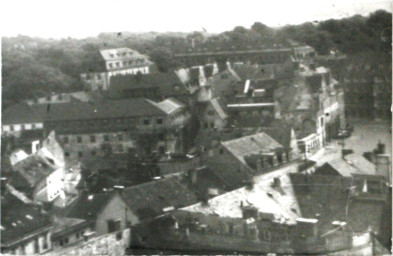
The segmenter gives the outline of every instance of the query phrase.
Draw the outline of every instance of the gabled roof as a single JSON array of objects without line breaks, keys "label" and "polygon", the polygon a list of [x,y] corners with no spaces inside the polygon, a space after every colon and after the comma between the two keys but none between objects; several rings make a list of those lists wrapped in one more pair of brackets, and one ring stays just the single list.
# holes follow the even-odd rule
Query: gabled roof
[{"label": "gabled roof", "polygon": [[85,194],[81,195],[76,203],[72,205],[67,217],[87,220],[94,221],[98,216],[98,215],[106,206],[112,199],[116,194],[114,193],[102,193],[98,194],[89,195]]},{"label": "gabled roof", "polygon": [[48,105],[45,104],[41,105],[33,105],[31,106],[26,103],[22,103],[11,106],[3,111],[2,116],[2,125],[14,124],[37,123],[43,123],[45,115],[47,111]]},{"label": "gabled roof", "polygon": [[124,118],[129,117],[152,116],[164,116],[166,113],[152,104],[148,100],[141,98],[133,98],[135,99],[111,100],[106,100],[98,102],[77,102],[54,104],[50,105],[50,109],[46,118],[47,121],[81,120],[108,118]]},{"label": "gabled roof", "polygon": [[33,204],[28,204],[24,203],[12,194],[8,193],[1,201],[1,241],[2,247],[11,245],[17,241],[51,226],[51,221],[49,215],[41,211],[40,206]]},{"label": "gabled roof", "polygon": [[50,162],[48,159],[40,155],[34,154],[23,160],[17,163],[12,168],[19,173],[29,184],[32,188],[40,181],[48,176],[52,173],[59,168],[59,167]]},{"label": "gabled roof", "polygon": [[247,165],[244,159],[245,156],[253,154],[258,154],[262,151],[273,151],[279,148],[283,148],[283,146],[277,142],[265,133],[261,132],[256,134],[243,137],[229,141],[221,142],[222,146],[226,148],[230,152],[241,162],[246,165]]},{"label": "gabled roof", "polygon": [[376,169],[375,165],[366,159],[362,156],[355,154],[350,154],[345,156],[345,159],[359,170],[359,173],[372,175],[376,173]]},{"label": "gabled roof", "polygon": [[133,213],[137,215],[141,219],[153,218],[166,212],[164,209],[172,207],[177,208],[183,207],[188,205],[195,204],[198,200],[195,196],[179,178],[181,177],[173,176],[170,177],[134,186],[125,188],[123,192],[123,196],[126,203]]}]

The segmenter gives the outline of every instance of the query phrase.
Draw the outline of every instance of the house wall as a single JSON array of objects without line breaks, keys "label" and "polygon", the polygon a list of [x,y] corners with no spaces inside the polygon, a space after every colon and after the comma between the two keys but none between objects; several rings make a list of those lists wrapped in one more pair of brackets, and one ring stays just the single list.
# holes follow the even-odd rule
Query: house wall
[{"label": "house wall", "polygon": [[7,133],[11,134],[15,132],[27,130],[36,130],[43,129],[43,123],[39,123],[41,122],[37,123],[32,123],[16,124],[2,125],[2,133]]},{"label": "house wall", "polygon": [[57,140],[55,132],[54,131],[50,133],[47,138],[45,138],[42,142],[42,147],[46,149],[52,154],[55,159],[54,160],[57,165],[62,166],[64,165],[64,160],[65,162],[64,155],[64,151],[62,147],[58,141]]},{"label": "house wall", "polygon": [[202,116],[200,123],[200,129],[206,130],[210,130],[217,129],[219,130],[225,127],[226,123],[226,120],[222,120],[218,115],[217,113],[210,104],[208,104],[203,113]]},{"label": "house wall", "polygon": [[97,235],[102,235],[108,233],[108,227],[107,220],[121,220],[121,231],[129,226],[127,222],[131,225],[137,224],[139,221],[138,217],[134,214],[132,212],[126,205],[119,195],[112,198],[105,208],[99,215],[96,222],[95,231]]},{"label": "house wall", "polygon": [[20,243],[5,250],[5,254],[10,253],[8,254],[23,255],[29,255],[38,254],[44,253],[52,249],[51,234],[52,236],[51,232],[44,232],[46,233],[41,233],[34,236]]},{"label": "house wall", "polygon": [[57,250],[61,248],[63,248],[82,241],[84,240],[83,234],[85,234],[90,232],[93,230],[89,227],[81,229],[79,229],[75,230],[75,232],[59,237],[52,241],[53,250]]},{"label": "house wall", "polygon": [[131,230],[127,229],[121,232],[121,238],[118,233],[113,233],[94,238],[71,247],[63,250],[57,250],[49,253],[55,255],[62,255],[66,256],[71,255],[112,255],[121,256],[126,254],[126,250],[129,246],[129,242],[131,237],[130,231]]}]

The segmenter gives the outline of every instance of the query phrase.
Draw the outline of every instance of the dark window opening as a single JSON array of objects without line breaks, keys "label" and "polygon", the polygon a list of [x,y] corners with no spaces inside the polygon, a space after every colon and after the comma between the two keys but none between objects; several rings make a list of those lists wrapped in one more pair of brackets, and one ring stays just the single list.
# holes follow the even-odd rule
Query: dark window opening
[{"label": "dark window opening", "polygon": [[90,137],[90,141],[91,143],[95,143],[96,141],[96,139],[94,135],[91,135]]},{"label": "dark window opening", "polygon": [[80,143],[82,142],[82,137],[81,136],[77,136],[77,142]]},{"label": "dark window opening", "polygon": [[149,125],[150,124],[150,120],[148,119],[144,119],[143,122],[144,125]]}]

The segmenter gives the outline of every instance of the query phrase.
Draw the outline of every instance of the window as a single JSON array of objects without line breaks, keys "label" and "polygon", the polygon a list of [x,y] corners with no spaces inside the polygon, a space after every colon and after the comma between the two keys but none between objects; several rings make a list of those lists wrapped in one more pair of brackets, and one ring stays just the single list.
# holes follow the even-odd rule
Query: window
[{"label": "window", "polygon": [[57,97],[58,100],[62,100],[63,99],[62,94],[59,94]]},{"label": "window", "polygon": [[91,151],[91,155],[94,156],[96,155],[96,151]]},{"label": "window", "polygon": [[208,124],[209,123],[205,122],[204,127],[206,130],[208,128]]},{"label": "window", "polygon": [[210,125],[211,128],[214,128],[214,122],[211,122]]},{"label": "window", "polygon": [[127,66],[127,61],[124,61],[123,64],[123,66]]},{"label": "window", "polygon": [[94,135],[91,135],[90,137],[90,141],[91,143],[95,143],[96,141],[96,139]]},{"label": "window", "polygon": [[65,157],[70,157],[70,153],[69,152],[65,152]]},{"label": "window", "polygon": [[159,133],[158,135],[158,139],[162,141],[163,139],[164,141],[164,134],[163,133]]},{"label": "window", "polygon": [[104,135],[104,141],[108,142],[109,140],[109,135]]},{"label": "window", "polygon": [[109,68],[112,68],[113,67],[112,63],[109,63]]},{"label": "window", "polygon": [[78,156],[80,159],[83,155],[83,153],[82,152],[78,152]]},{"label": "window", "polygon": [[80,233],[76,233],[76,239],[79,239],[80,237]]},{"label": "window", "polygon": [[47,96],[46,99],[47,101],[51,101],[51,96]]},{"label": "window", "polygon": [[34,240],[34,251],[35,253],[39,253],[39,243],[38,239],[36,240]]},{"label": "window", "polygon": [[163,124],[163,119],[161,118],[159,118],[156,120],[157,124]]},{"label": "window", "polygon": [[148,119],[144,119],[143,122],[144,125],[149,125],[150,124],[150,120]]},{"label": "window", "polygon": [[82,141],[82,137],[81,136],[77,136],[77,143],[81,143]]},{"label": "window", "polygon": [[35,129],[36,127],[36,125],[34,124],[32,124],[32,129]]},{"label": "window", "polygon": [[68,137],[64,137],[63,139],[63,143],[66,144],[70,143],[69,142],[69,138]]},{"label": "window", "polygon": [[219,151],[220,154],[223,154],[224,153],[224,149],[222,148],[220,148]]},{"label": "window", "polygon": [[43,240],[43,248],[44,250],[48,249],[48,241],[49,235],[48,234],[46,235],[45,236]]},{"label": "window", "polygon": [[108,229],[108,233],[110,233],[120,230],[121,226],[121,221],[120,219],[118,220],[109,220],[107,221]]}]

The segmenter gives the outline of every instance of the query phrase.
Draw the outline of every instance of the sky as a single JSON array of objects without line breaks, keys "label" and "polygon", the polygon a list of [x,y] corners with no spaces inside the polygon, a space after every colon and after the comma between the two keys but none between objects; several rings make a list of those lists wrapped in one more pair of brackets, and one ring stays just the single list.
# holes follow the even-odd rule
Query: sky
[{"label": "sky", "polygon": [[147,32],[151,31],[162,32],[185,32],[200,31],[204,28],[211,33],[217,33],[230,30],[237,26],[243,26],[248,28],[255,22],[260,22],[269,26],[276,27],[291,24],[299,24],[309,21],[319,21],[332,18],[337,19],[348,17],[356,14],[367,15],[375,10],[382,9],[392,12],[392,2],[388,0],[291,0],[228,0],[128,0],[33,0],[3,0],[0,4],[0,36],[17,36],[18,34],[48,38],[83,38],[97,35],[102,32],[118,32],[122,31],[139,32]]}]

